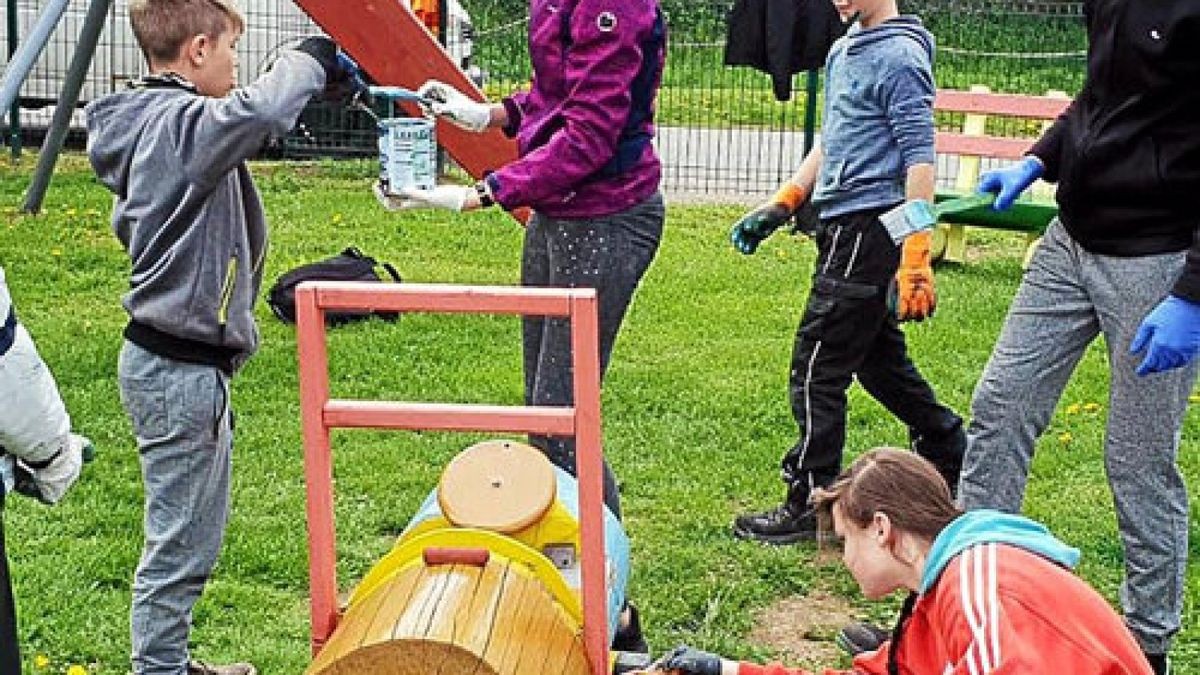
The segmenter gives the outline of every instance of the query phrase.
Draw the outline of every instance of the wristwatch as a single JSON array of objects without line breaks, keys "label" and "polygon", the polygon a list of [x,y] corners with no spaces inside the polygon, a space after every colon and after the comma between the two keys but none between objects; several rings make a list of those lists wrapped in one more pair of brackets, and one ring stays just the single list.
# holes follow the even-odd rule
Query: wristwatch
[{"label": "wristwatch", "polygon": [[474,187],[481,206],[485,208],[493,206],[495,201],[491,193],[491,190],[485,181],[478,181]]}]

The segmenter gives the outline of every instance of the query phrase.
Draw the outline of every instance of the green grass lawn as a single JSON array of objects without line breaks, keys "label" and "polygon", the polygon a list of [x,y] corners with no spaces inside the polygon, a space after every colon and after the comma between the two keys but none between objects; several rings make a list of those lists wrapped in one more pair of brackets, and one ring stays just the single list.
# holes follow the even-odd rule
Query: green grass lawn
[{"label": "green grass lawn", "polygon": [[[781,497],[776,461],[795,435],[785,392],[792,333],[808,283],[814,248],[803,240],[776,235],[753,259],[733,253],[725,236],[737,209],[671,207],[664,243],[628,317],[603,396],[606,450],[623,482],[626,525],[634,546],[632,589],[656,651],[684,641],[739,657],[768,657],[766,650],[748,641],[753,612],[785,596],[830,591],[850,597],[863,616],[888,621],[899,603],[867,604],[859,599],[849,576],[811,546],[772,548],[732,540],[730,518],[744,509],[770,506]],[[141,546],[141,487],[134,440],[118,400],[115,372],[124,314],[118,301],[127,284],[127,262],[107,223],[111,197],[91,176],[80,156],[66,157],[38,218],[16,213],[34,160],[30,155],[21,165],[0,167],[0,256],[19,312],[58,381],[77,429],[93,438],[101,454],[63,505],[51,510],[15,497],[5,515],[27,662],[43,654],[51,665],[28,672],[60,673],[78,663],[92,673],[124,673],[128,669],[130,580]],[[209,660],[250,659],[269,675],[300,673],[308,662],[307,560],[294,331],[259,306],[264,348],[234,382],[238,415],[232,520],[219,567],[195,613],[194,654]],[[468,215],[383,213],[370,195],[372,163],[255,165],[274,233],[266,278],[352,245],[395,264],[408,282],[511,284],[517,282],[521,229],[500,212]],[[518,324],[515,318],[410,315],[395,325],[377,322],[341,328],[330,336],[334,396],[520,404],[521,384]],[[1121,552],[1100,456],[1107,385],[1102,350],[1092,349],[1068,388],[1035,463],[1027,510],[1084,552],[1082,574],[1114,603],[1121,574]],[[340,580],[348,587],[387,550],[452,455],[480,437],[459,434],[344,431],[334,435]],[[1021,236],[973,233],[970,265],[939,270],[939,314],[934,320],[907,329],[914,358],[946,402],[964,412],[1020,275]],[[848,448],[904,443],[905,430],[857,387],[852,393]],[[1200,672],[1200,582],[1191,575],[1184,631],[1175,653],[1178,673]],[[1193,412],[1184,431],[1182,463],[1193,486],[1200,485],[1200,418]]]}]

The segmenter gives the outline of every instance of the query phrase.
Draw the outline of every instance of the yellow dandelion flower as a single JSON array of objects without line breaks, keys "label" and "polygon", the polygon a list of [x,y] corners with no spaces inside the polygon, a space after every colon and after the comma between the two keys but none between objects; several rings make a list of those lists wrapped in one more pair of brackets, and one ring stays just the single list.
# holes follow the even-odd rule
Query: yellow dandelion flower
[{"label": "yellow dandelion flower", "polygon": [[50,659],[46,655],[42,654],[37,654],[34,658],[34,662],[35,668],[39,669],[43,669],[47,668],[50,664]]},{"label": "yellow dandelion flower", "polygon": [[1077,403],[1074,403],[1067,406],[1066,410],[1067,414],[1071,415],[1075,415],[1080,413],[1081,409],[1081,405]]},{"label": "yellow dandelion flower", "polygon": [[335,213],[332,217],[332,222],[335,224],[339,224],[343,221],[344,217],[341,213]]},{"label": "yellow dandelion flower", "polygon": [[1085,411],[1090,413],[1099,411],[1101,407],[1098,403],[1091,402],[1084,404],[1083,408]]},{"label": "yellow dandelion flower", "polygon": [[63,255],[63,252],[61,248],[56,247],[51,250],[51,254],[54,256],[58,257]]},{"label": "yellow dandelion flower", "polygon": [[71,666],[68,669],[66,675],[88,675],[86,668],[80,665],[76,664]]},{"label": "yellow dandelion flower", "polygon": [[73,208],[70,208],[66,209],[65,214],[69,217],[73,217],[77,215],[78,213],[77,209]]},{"label": "yellow dandelion flower", "polygon": [[1063,432],[1059,434],[1058,439],[1061,444],[1069,444],[1073,439],[1073,435],[1069,432]]},{"label": "yellow dandelion flower", "polygon": [[1200,394],[1192,394],[1189,398],[1189,402],[1192,403],[1200,403]]}]

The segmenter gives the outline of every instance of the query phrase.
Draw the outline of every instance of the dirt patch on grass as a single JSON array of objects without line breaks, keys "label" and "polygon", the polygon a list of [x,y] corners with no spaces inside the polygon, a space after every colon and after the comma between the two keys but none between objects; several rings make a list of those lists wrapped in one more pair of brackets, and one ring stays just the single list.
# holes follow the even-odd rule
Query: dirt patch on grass
[{"label": "dirt patch on grass", "polygon": [[834,640],[838,630],[847,624],[858,620],[849,602],[829,592],[817,590],[805,596],[785,598],[766,608],[754,617],[757,628],[750,635],[751,642],[775,650],[785,664],[812,667],[831,667],[837,663],[841,653]]}]

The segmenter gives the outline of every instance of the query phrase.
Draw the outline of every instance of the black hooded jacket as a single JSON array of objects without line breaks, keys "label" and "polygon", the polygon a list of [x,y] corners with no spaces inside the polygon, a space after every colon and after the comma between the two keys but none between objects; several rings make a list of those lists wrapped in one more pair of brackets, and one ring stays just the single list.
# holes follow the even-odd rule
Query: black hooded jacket
[{"label": "black hooded jacket", "polygon": [[1173,290],[1174,294],[1200,303],[1200,124],[1200,0],[1084,0],[1089,44],[1086,80],[1079,96],[1030,151],[1045,163],[1047,180],[1059,182],[1057,195],[1062,223],[1083,248],[1102,255],[1137,256],[1189,250],[1187,268]]},{"label": "black hooded jacket", "polygon": [[775,97],[782,102],[791,98],[793,74],[822,67],[831,46],[846,30],[830,0],[737,0],[729,13],[727,42],[724,61],[726,65],[750,66],[771,75]]}]

